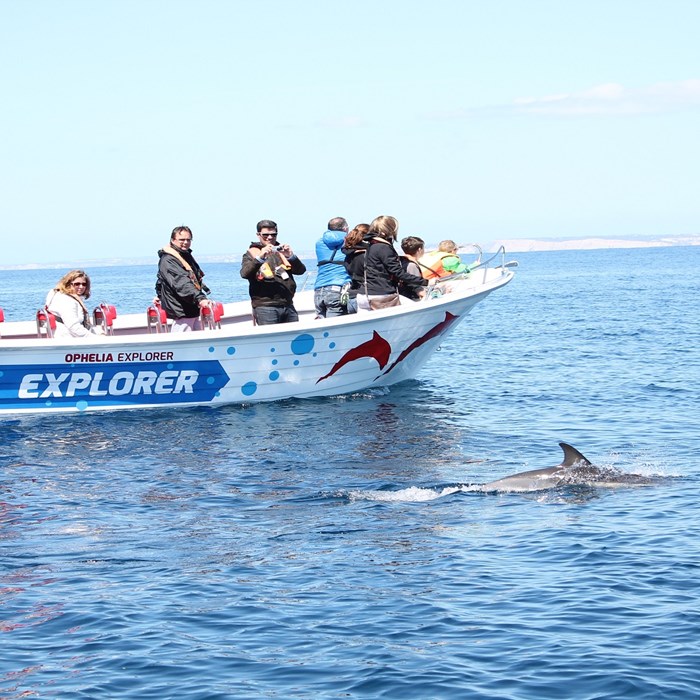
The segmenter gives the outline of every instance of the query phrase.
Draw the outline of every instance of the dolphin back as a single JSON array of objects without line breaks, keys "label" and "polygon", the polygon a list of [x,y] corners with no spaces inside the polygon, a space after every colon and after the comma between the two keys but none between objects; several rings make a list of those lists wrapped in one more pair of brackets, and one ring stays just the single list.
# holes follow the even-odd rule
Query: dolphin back
[{"label": "dolphin back", "polygon": [[591,462],[581,453],[575,447],[563,442],[558,443],[564,452],[564,459],[560,466],[564,467],[568,467],[576,465],[592,466]]},{"label": "dolphin back", "polygon": [[469,490],[515,492],[530,492],[569,486],[588,485],[603,487],[648,485],[655,483],[655,479],[637,474],[624,474],[612,468],[602,469],[593,465],[585,456],[572,446],[561,441],[559,444],[564,453],[564,460],[560,465],[544,469],[536,469],[507,476],[495,481],[479,485],[475,485]]}]

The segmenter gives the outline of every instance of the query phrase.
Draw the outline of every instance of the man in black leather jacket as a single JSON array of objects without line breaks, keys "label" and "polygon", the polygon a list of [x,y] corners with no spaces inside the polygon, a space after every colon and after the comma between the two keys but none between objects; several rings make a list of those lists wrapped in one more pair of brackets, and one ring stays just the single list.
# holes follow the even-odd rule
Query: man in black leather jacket
[{"label": "man in black leather jacket", "polygon": [[206,295],[210,291],[202,281],[204,274],[191,253],[192,232],[188,226],[177,226],[172,232],[169,245],[158,251],[159,263],[156,285],[156,293],[168,318],[173,320],[171,332],[185,332],[202,329],[199,318],[201,307],[210,306],[211,302]]}]

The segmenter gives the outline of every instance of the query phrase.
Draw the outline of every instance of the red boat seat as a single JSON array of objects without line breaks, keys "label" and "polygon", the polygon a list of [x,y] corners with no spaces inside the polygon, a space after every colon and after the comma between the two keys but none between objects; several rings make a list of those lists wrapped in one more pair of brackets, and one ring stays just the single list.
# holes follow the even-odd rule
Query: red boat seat
[{"label": "red boat seat", "polygon": [[201,308],[200,315],[200,321],[203,329],[208,329],[212,330],[221,328],[221,318],[223,317],[224,313],[223,303],[218,301],[212,301],[212,305]]},{"label": "red boat seat", "polygon": [[161,307],[160,303],[155,303],[146,309],[147,320],[147,325],[149,333],[161,333],[168,332],[167,316],[165,310]]},{"label": "red boat seat", "polygon": [[56,327],[56,319],[53,313],[52,313],[45,307],[38,309],[36,315],[37,337],[42,338],[53,338]]},{"label": "red boat seat", "polygon": [[103,303],[94,309],[93,314],[94,326],[102,326],[103,332],[107,335],[113,335],[113,323],[117,315],[116,306],[109,304]]}]

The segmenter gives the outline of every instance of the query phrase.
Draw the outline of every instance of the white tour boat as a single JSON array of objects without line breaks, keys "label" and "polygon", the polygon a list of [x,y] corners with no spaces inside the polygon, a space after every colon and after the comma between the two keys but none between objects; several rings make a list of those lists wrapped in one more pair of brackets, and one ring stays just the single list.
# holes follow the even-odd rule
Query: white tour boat
[{"label": "white tour boat", "polygon": [[314,319],[313,291],[297,293],[295,300],[300,322],[254,327],[249,301],[217,305],[205,320],[205,331],[171,334],[155,306],[143,314],[118,315],[113,307],[103,304],[95,310],[95,322],[102,324],[106,334],[79,338],[53,338],[51,318],[41,309],[32,321],[0,322],[0,415],[89,411],[177,406],[236,404],[346,394],[374,387],[388,386],[415,376],[426,360],[476,303],[512,280],[515,262],[506,262],[504,249],[483,263],[479,258],[467,276],[442,282],[428,298],[416,302],[404,299],[399,307],[326,319]]}]

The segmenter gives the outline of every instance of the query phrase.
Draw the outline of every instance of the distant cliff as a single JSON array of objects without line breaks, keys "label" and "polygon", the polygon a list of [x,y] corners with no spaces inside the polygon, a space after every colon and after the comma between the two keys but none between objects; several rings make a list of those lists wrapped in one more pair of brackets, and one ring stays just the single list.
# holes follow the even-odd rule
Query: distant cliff
[{"label": "distant cliff", "polygon": [[511,252],[600,249],[623,248],[644,248],[700,245],[700,234],[685,236],[671,236],[650,238],[642,237],[636,239],[628,238],[605,238],[601,237],[578,239],[503,239],[492,241],[484,245],[484,249],[490,252],[496,251],[502,244],[508,252]]}]

